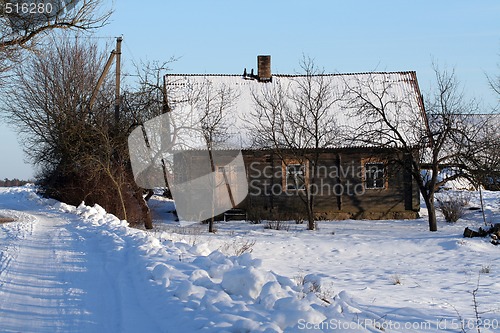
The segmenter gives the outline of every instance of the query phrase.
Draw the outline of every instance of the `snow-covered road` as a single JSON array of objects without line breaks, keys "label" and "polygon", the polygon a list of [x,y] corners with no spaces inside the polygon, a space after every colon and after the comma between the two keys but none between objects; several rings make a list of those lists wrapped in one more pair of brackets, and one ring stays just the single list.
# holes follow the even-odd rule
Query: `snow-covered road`
[{"label": "snow-covered road", "polygon": [[11,217],[17,221],[0,225],[0,332],[152,332],[251,332],[283,332],[285,328],[297,325],[300,319],[316,324],[327,317],[321,312],[334,310],[322,306],[324,301],[316,297],[306,298],[302,290],[304,286],[298,286],[292,280],[258,268],[261,262],[248,255],[229,257],[218,251],[209,251],[207,247],[166,240],[160,241],[149,233],[128,227],[126,221],[121,221],[98,206],[88,207],[83,204],[77,207],[42,198],[35,194],[34,188],[0,189],[0,216]]},{"label": "snow-covered road", "polygon": [[[74,282],[74,276],[85,273],[85,254],[77,252],[71,248],[73,240],[70,233],[65,227],[69,223],[61,218],[50,218],[44,215],[24,212],[16,214],[22,219],[13,229],[5,227],[1,229],[8,240],[7,244],[3,244],[2,269],[0,273],[0,332],[48,332],[69,331],[85,322],[85,312],[81,304],[81,290]],[[28,219],[33,222],[26,223]]]},{"label": "snow-covered road", "polygon": [[[6,224],[0,226],[0,238],[7,241],[1,243],[0,300],[0,332],[136,332],[138,327],[145,332],[159,331],[154,321],[142,305],[134,291],[132,278],[125,251],[120,251],[120,245],[111,246],[102,243],[102,237],[94,237],[84,229],[79,229],[69,214],[41,210],[31,211],[23,204],[2,201],[0,205],[1,215],[15,217],[19,222]],[[17,208],[17,210],[5,210],[6,206]]]}]

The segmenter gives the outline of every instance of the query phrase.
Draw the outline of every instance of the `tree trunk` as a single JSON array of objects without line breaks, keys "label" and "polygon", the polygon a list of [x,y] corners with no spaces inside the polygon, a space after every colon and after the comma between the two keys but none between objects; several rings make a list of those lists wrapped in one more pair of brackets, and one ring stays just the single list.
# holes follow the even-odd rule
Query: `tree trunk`
[{"label": "tree trunk", "polygon": [[144,198],[145,201],[148,202],[150,198],[154,195],[154,191],[151,189],[146,189],[147,193],[147,194]]},{"label": "tree trunk", "polygon": [[215,177],[216,167],[215,169],[215,164],[212,152],[212,139],[210,138],[207,142],[209,156],[212,174],[213,179],[213,183],[211,184],[210,184],[212,188],[212,202],[211,206],[212,212],[211,217],[208,222],[208,232],[210,233],[214,233],[214,224],[215,198],[216,188]]},{"label": "tree trunk", "polygon": [[[208,231],[209,233],[213,233],[215,232],[214,228],[215,216],[214,218],[215,204],[215,197],[216,185],[214,180],[214,183],[210,185],[212,185],[212,196],[211,213],[211,217],[208,222]],[[212,164],[212,169],[214,170],[215,168],[212,161],[212,157],[210,153],[210,156]],[[215,175],[213,175],[214,179],[215,181]]]},{"label": "tree trunk", "polygon": [[489,225],[487,223],[486,216],[484,208],[484,200],[482,192],[482,184],[479,182],[478,186],[480,197],[481,210],[484,224],[485,226]]},{"label": "tree trunk", "polygon": [[312,213],[313,212],[308,211],[308,230],[316,230],[316,222]]},{"label": "tree trunk", "polygon": [[434,195],[424,196],[424,201],[425,201],[428,213],[429,226],[429,230],[433,232],[438,230],[437,229],[437,222],[435,206],[434,202],[434,198]]},{"label": "tree trunk", "polygon": [[[147,200],[143,197],[142,190],[143,189],[138,188],[135,192],[134,196],[137,201],[137,204],[140,208],[144,222],[144,225],[145,229],[153,229],[153,224],[152,219],[151,212],[147,203]],[[154,195],[154,191],[150,190],[148,191],[152,192]]]},{"label": "tree trunk", "polygon": [[307,214],[308,222],[308,230],[316,230],[316,223],[314,215],[313,204],[313,198],[309,192],[309,190],[308,189],[306,196],[307,194],[306,201]]}]

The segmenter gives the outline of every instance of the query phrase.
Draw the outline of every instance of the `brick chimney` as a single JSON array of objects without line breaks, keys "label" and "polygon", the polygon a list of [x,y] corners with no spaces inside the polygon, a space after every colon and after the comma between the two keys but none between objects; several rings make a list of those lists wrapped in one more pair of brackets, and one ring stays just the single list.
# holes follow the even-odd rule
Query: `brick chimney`
[{"label": "brick chimney", "polygon": [[257,57],[258,67],[258,80],[261,82],[268,82],[272,81],[271,66],[271,56],[269,55],[260,55]]}]

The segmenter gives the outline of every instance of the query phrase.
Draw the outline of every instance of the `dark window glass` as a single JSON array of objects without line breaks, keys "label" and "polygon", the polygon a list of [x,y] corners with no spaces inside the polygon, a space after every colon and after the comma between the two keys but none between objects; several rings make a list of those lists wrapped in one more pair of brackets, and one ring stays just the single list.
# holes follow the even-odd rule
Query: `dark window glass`
[{"label": "dark window glass", "polygon": [[365,163],[365,188],[370,189],[374,189],[385,188],[385,167],[384,163]]},{"label": "dark window glass", "polygon": [[286,166],[286,190],[305,190],[305,169],[304,165],[300,164],[291,164]]}]

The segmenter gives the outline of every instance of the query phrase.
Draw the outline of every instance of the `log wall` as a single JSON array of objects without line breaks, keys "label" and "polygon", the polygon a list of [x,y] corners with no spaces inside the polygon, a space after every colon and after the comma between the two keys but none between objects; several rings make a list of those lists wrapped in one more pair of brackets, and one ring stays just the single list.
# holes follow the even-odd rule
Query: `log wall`
[{"label": "log wall", "polygon": [[[393,219],[416,218],[420,207],[419,192],[416,184],[409,173],[402,168],[387,162],[395,158],[390,152],[356,148],[347,149],[327,150],[322,151],[316,165],[308,161],[309,185],[312,190],[315,214],[318,219]],[[246,170],[249,193],[245,201],[239,204],[238,208],[246,209],[249,215],[254,215],[264,219],[304,219],[306,215],[306,206],[304,201],[305,191],[297,190],[288,191],[284,188],[283,177],[284,170],[282,159],[277,154],[267,150],[244,150],[243,154]],[[364,173],[363,164],[367,161],[386,162],[386,182],[384,188],[376,189],[366,189],[364,182]],[[202,167],[197,161],[197,152],[190,152],[190,160],[185,167],[185,173],[194,176],[199,176],[207,172],[206,167]],[[228,163],[235,152],[228,152]],[[224,159],[220,159],[220,163],[225,163]]]}]

